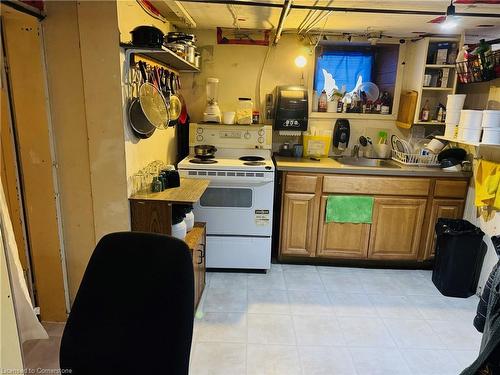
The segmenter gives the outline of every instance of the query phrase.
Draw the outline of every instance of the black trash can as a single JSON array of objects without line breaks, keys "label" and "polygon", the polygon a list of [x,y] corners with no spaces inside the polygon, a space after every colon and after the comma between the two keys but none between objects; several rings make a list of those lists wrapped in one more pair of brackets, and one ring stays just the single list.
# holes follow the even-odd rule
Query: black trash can
[{"label": "black trash can", "polygon": [[432,275],[432,280],[434,284],[441,293],[446,296],[467,298],[475,293],[480,274],[483,261],[486,251],[486,245],[483,240],[484,233],[477,227],[465,220],[457,219],[447,219],[439,218],[436,224],[435,229],[437,235],[435,257],[435,262]]}]

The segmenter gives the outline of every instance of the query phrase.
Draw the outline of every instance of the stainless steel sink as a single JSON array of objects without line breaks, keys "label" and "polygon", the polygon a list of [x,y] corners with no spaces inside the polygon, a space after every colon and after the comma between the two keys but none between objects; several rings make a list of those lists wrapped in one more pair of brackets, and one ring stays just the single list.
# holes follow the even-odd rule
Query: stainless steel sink
[{"label": "stainless steel sink", "polygon": [[342,157],[333,159],[344,165],[363,167],[370,167],[391,168],[401,168],[397,163],[391,160],[377,159],[362,158],[350,157]]}]

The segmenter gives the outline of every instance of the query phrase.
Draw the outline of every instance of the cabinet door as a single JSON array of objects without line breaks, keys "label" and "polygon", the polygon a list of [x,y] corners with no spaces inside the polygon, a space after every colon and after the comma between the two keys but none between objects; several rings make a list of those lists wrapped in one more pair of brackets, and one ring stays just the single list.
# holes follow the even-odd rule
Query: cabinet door
[{"label": "cabinet door", "polygon": [[416,260],[423,226],[426,204],[427,199],[386,197],[388,198],[375,198],[373,220],[371,228],[368,256],[371,259],[410,260]]},{"label": "cabinet door", "polygon": [[195,309],[196,309],[199,299],[199,293],[200,295],[199,286],[199,279],[200,275],[199,273],[198,256],[199,252],[197,251],[198,247],[194,247],[196,248],[191,249],[192,253],[192,258],[194,277],[194,303]]},{"label": "cabinet door", "polygon": [[285,193],[283,199],[283,210],[281,236],[282,234],[280,254],[290,256],[300,256],[311,257],[315,255],[316,240],[318,220],[318,200],[316,194],[292,193]]},{"label": "cabinet door", "polygon": [[428,259],[434,256],[435,252],[435,241],[436,237],[435,230],[435,225],[439,217],[440,218],[457,219],[462,218],[464,207],[464,200],[446,199],[434,199],[432,203],[429,225],[427,229],[425,248],[425,259]]},{"label": "cabinet door", "polygon": [[318,240],[316,256],[326,258],[366,258],[367,256],[370,228],[370,224],[338,223],[326,223],[325,219],[326,215],[326,205],[328,196],[322,196],[320,208],[320,216]]}]

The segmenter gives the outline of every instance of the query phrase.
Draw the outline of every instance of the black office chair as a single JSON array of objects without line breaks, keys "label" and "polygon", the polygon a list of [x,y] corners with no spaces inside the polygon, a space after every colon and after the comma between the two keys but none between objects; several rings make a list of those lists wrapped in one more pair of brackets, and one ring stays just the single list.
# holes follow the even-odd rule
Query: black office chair
[{"label": "black office chair", "polygon": [[170,236],[133,232],[108,234],[100,240],[90,259],[64,330],[60,351],[60,365],[62,370],[72,370],[71,375],[126,374],[188,374],[194,315],[194,281],[192,259],[186,243]]}]

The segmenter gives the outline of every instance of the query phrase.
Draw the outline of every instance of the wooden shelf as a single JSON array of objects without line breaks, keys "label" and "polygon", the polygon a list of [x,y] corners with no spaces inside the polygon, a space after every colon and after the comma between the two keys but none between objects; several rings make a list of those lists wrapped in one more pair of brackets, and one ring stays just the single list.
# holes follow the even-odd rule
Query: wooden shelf
[{"label": "wooden shelf", "polygon": [[128,198],[131,200],[154,201],[158,201],[183,204],[189,204],[197,202],[201,197],[209,185],[210,180],[204,179],[181,178],[179,187],[167,189],[161,192],[154,193],[152,192],[138,193]]},{"label": "wooden shelf", "polygon": [[436,136],[435,138],[448,141],[449,142],[453,142],[466,145],[477,147],[480,145],[480,142],[474,142],[456,139],[454,138],[442,136]]},{"label": "wooden shelf", "polygon": [[448,68],[452,69],[455,68],[455,65],[451,64],[426,64],[425,66],[426,68],[437,69],[444,68]]},{"label": "wooden shelf", "polygon": [[160,48],[136,48],[125,45],[121,46],[125,48],[126,54],[127,66],[130,66],[130,60],[133,55],[142,55],[166,65],[180,72],[193,72],[195,73],[200,72],[200,69],[195,66],[165,47]]},{"label": "wooden shelf", "polygon": [[428,121],[424,122],[422,121],[418,121],[420,122],[416,122],[413,124],[420,125],[438,125],[445,126],[446,124],[442,122],[432,121]]},{"label": "wooden shelf", "polygon": [[423,86],[422,89],[424,91],[451,91],[455,90],[453,88],[445,87],[431,87]]},{"label": "wooden shelf", "polygon": [[320,119],[335,119],[339,118],[352,119],[363,119],[386,120],[392,120],[392,121],[396,120],[396,114],[389,114],[387,115],[367,113],[346,113],[324,112],[310,112],[309,118]]}]

